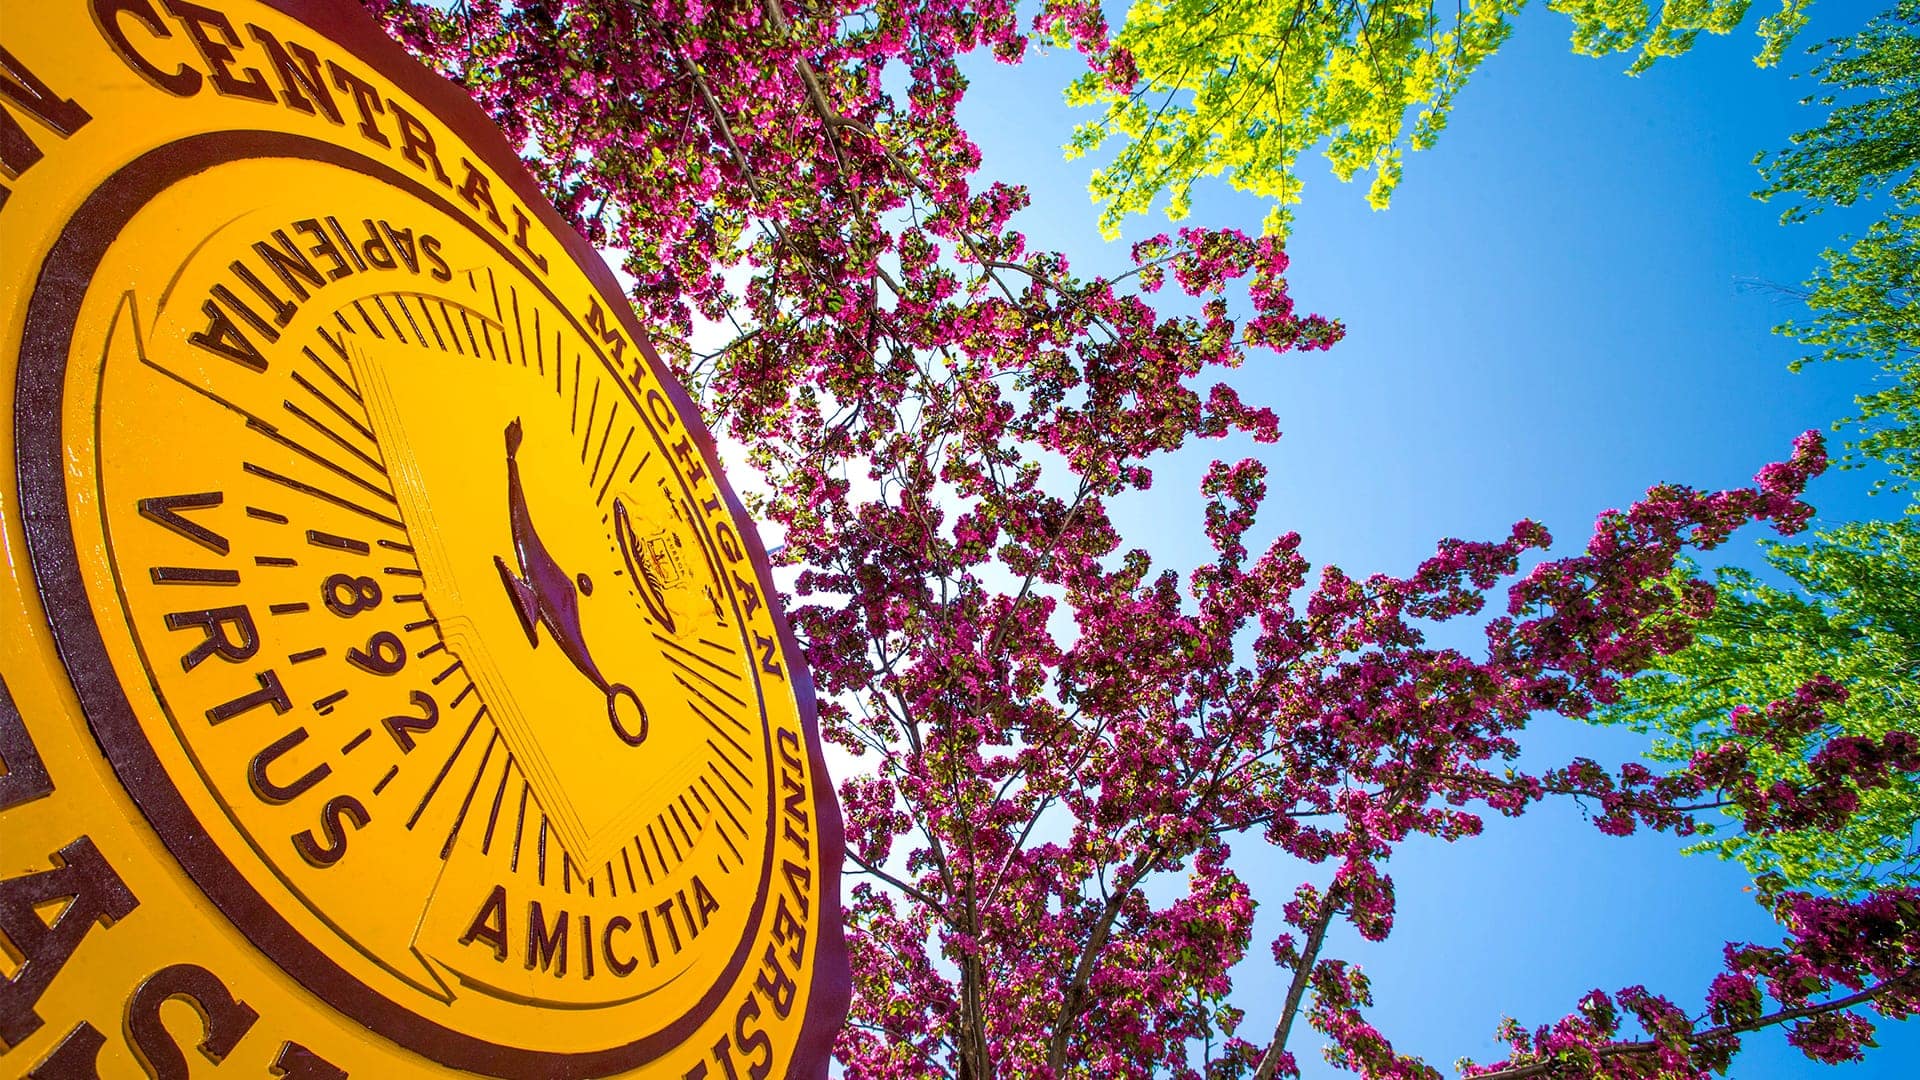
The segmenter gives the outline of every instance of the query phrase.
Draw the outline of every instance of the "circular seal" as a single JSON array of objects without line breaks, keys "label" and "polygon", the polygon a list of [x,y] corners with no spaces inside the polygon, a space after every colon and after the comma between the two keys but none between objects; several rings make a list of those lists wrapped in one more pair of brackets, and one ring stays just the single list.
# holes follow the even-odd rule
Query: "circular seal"
[{"label": "circular seal", "polygon": [[836,899],[839,828],[820,764],[809,690],[750,524],[725,484],[699,419],[639,334],[603,264],[556,219],[476,109],[403,57],[353,8],[99,0],[86,20],[8,41],[6,103],[45,139],[0,208],[8,239],[31,237],[40,258],[8,274],[17,505],[47,630],[97,747],[171,861],[270,965],[316,1002],[383,1038],[394,1061],[515,1077],[596,1076],[648,1069],[679,1077],[816,1071],[845,1002]]}]

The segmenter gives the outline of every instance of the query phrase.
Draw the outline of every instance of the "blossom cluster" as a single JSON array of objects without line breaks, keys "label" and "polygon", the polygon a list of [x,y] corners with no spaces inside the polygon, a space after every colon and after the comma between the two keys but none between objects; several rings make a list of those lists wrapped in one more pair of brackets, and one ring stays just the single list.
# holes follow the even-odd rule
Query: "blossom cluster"
[{"label": "blossom cluster", "polygon": [[[1725,968],[1707,988],[1704,1014],[1694,1018],[1669,1000],[1636,985],[1610,995],[1596,989],[1581,999],[1574,1014],[1530,1031],[1509,1020],[1499,1032],[1513,1053],[1505,1063],[1466,1069],[1466,1077],[1509,1080],[1538,1075],[1594,1077],[1609,1080],[1702,1080],[1724,1073],[1741,1034],[1777,1023],[1789,1023],[1788,1041],[1812,1060],[1830,1064],[1861,1060],[1875,1027],[1857,1006],[1896,1021],[1920,1013],[1920,891],[1897,888],[1854,902],[1788,892],[1774,899],[1775,912],[1789,936],[1776,948],[1730,943],[1724,948]],[[1630,1023],[1644,1038],[1627,1038]]]}]

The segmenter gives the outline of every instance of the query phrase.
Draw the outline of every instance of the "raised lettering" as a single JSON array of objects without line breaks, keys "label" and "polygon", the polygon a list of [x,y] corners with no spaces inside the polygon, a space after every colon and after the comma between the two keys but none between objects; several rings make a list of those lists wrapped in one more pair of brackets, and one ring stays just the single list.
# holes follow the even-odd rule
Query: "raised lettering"
[{"label": "raised lettering", "polygon": [[[735,1039],[743,1056],[748,1059],[748,1074],[751,1080],[764,1080],[771,1073],[773,1064],[773,1049],[771,1040],[767,1032],[757,1026],[749,1030],[750,1022],[758,1020],[762,1014],[758,1001],[751,993],[743,998],[736,1014]],[[758,1059],[752,1060],[756,1054]]]},{"label": "raised lettering", "polygon": [[678,418],[672,407],[658,388],[649,388],[646,393],[646,401],[649,411],[659,425],[665,430],[671,430],[678,426]]},{"label": "raised lettering", "polygon": [[325,220],[333,235],[338,241],[357,270],[363,272],[368,269],[367,265],[359,251],[346,235],[337,218],[329,215]]},{"label": "raised lettering", "polygon": [[277,341],[279,336],[278,330],[264,319],[248,305],[223,284],[215,284],[210,287],[210,293],[226,307],[245,321],[270,343]]},{"label": "raised lettering", "polygon": [[331,774],[330,766],[323,763],[310,769],[288,784],[282,785],[270,780],[267,771],[281,756],[307,740],[308,734],[304,727],[298,727],[261,751],[251,759],[247,772],[249,787],[258,799],[272,805],[282,805],[293,800],[312,788]]},{"label": "raised lettering", "polygon": [[782,770],[781,783],[784,800],[785,815],[783,832],[786,839],[802,851],[807,849],[806,837],[810,829],[806,808],[806,790],[792,774]]},{"label": "raised lettering", "polygon": [[691,885],[695,899],[695,906],[700,926],[704,928],[709,922],[711,913],[719,911],[720,906],[719,902],[697,874],[692,878]]},{"label": "raised lettering", "polygon": [[738,562],[745,556],[737,535],[728,523],[723,521],[715,525],[715,540],[722,553],[729,562]]},{"label": "raised lettering", "polygon": [[529,903],[529,921],[525,965],[528,970],[548,970],[550,966],[556,976],[565,976],[568,936],[567,932],[568,912],[561,910],[550,928],[544,923],[541,903],[536,900]]},{"label": "raised lettering", "polygon": [[720,1037],[713,1045],[712,1049],[714,1058],[721,1066],[727,1080],[738,1080],[738,1075],[732,1057],[732,1039],[723,1032]]},{"label": "raised lettering", "polygon": [[788,961],[798,967],[803,959],[807,935],[806,926],[794,916],[784,896],[778,899],[775,918],[772,928],[773,937],[776,943],[790,946],[787,953]]},{"label": "raised lettering", "polygon": [[542,273],[546,273],[548,269],[548,261],[544,256],[533,251],[528,242],[528,232],[529,220],[519,206],[515,205],[511,207],[516,223],[514,242],[531,260]]},{"label": "raised lettering", "polygon": [[[333,264],[327,271],[327,277],[335,281],[354,272],[332,239],[318,220],[309,218],[294,223],[295,229],[311,236],[314,240],[313,246],[308,249],[309,254],[329,259]],[[316,287],[321,283],[315,281]]]},{"label": "raised lettering", "polygon": [[315,102],[333,124],[342,124],[343,118],[322,76],[319,59],[312,50],[297,43],[289,42],[284,45],[271,33],[256,25],[246,24],[250,35],[264,47],[281,86],[281,98],[289,108],[311,115],[315,113]]},{"label": "raised lettering", "polygon": [[409,162],[425,171],[430,167],[431,175],[444,186],[452,187],[450,179],[440,163],[434,139],[424,124],[393,99],[389,98],[388,105],[397,122],[402,142],[402,156]]},{"label": "raised lettering", "polygon": [[218,1066],[259,1019],[257,1011],[236,999],[220,979],[196,964],[182,963],[162,968],[143,981],[127,1003],[126,1020],[129,1040],[142,1065],[155,1080],[186,1080],[191,1075],[186,1058],[162,1022],[159,1007],[170,998],[188,1001],[201,1020],[204,1036],[195,1049],[209,1062]]},{"label": "raised lettering", "polygon": [[380,270],[390,270],[395,268],[396,264],[392,254],[376,229],[372,219],[363,219],[363,226],[368,238],[359,245],[367,263]]},{"label": "raised lettering", "polygon": [[[70,136],[91,119],[90,114],[70,98],[60,98],[10,52],[0,46],[0,96],[61,136]],[[15,180],[45,154],[7,109],[0,108],[0,172]],[[0,206],[4,206],[9,190],[0,187]]]},{"label": "raised lettering", "polygon": [[665,927],[671,947],[676,954],[682,949],[682,942],[672,914],[673,900],[669,898],[656,905],[653,912],[659,916]]},{"label": "raised lettering", "polygon": [[276,714],[284,714],[292,709],[292,704],[275,670],[269,669],[255,674],[259,689],[207,710],[208,720],[214,724],[220,724],[263,705],[271,705]]},{"label": "raised lettering", "polygon": [[275,325],[285,327],[297,311],[297,305],[277,295],[247,266],[238,259],[230,263],[230,270],[271,310]]},{"label": "raised lettering", "polygon": [[412,229],[394,229],[388,222],[381,220],[379,226],[392,253],[407,266],[410,272],[415,274],[419,273],[419,264]]},{"label": "raised lettering", "polygon": [[806,866],[783,858],[782,873],[799,906],[802,917],[808,916],[810,909],[809,893],[811,884],[811,872]]},{"label": "raised lettering", "polygon": [[631,928],[632,922],[624,916],[616,915],[608,919],[601,933],[601,947],[602,955],[607,967],[620,977],[628,976],[638,965],[638,959],[621,958],[614,951],[612,936],[617,932],[624,933]]},{"label": "raised lettering", "polygon": [[[272,245],[265,240],[256,242],[251,246],[257,255],[288,289],[292,291],[298,300],[305,301],[309,295],[309,286],[316,289],[322,287],[326,280],[306,256],[297,247],[285,231],[277,229],[271,233]],[[317,229],[317,221],[311,225]]]},{"label": "raised lettering", "polygon": [[772,1004],[777,1016],[784,1020],[790,1013],[797,990],[797,985],[782,966],[774,946],[770,944],[764,949],[762,969],[756,974],[755,987]]},{"label": "raised lettering", "polygon": [[479,940],[491,946],[496,961],[504,961],[508,953],[506,895],[505,886],[495,885],[467,929],[459,939],[460,944],[464,945]]},{"label": "raised lettering", "polygon": [[[203,302],[202,309],[208,320],[207,328],[189,334],[189,343],[205,350],[233,361],[255,372],[264,372],[267,367],[266,359],[219,305],[209,299]],[[216,290],[223,290],[222,286],[215,286]]]},{"label": "raised lettering", "polygon": [[792,770],[804,773],[804,761],[800,754],[801,746],[799,736],[788,728],[779,728],[776,732],[776,741],[782,761]]},{"label": "raised lettering", "polygon": [[660,958],[650,916],[646,910],[639,911],[641,930],[648,954],[650,967],[657,967]]},{"label": "raised lettering", "polygon": [[150,0],[94,0],[93,11],[95,21],[103,37],[128,66],[158,88],[177,96],[191,96],[199,91],[203,80],[201,74],[184,63],[177,66],[172,73],[165,72],[148,60],[134,47],[121,28],[119,16],[130,15],[144,26],[157,39],[172,38],[172,32],[158,15]]},{"label": "raised lettering", "polygon": [[419,718],[402,715],[389,716],[382,720],[383,727],[403,753],[409,753],[417,745],[412,733],[430,731],[437,725],[438,709],[436,700],[427,692],[415,688],[409,696],[413,706],[422,710],[423,716]]},{"label": "raised lettering", "polygon": [[591,915],[583,913],[579,916],[582,942],[581,958],[584,978],[591,979],[594,975],[594,944],[592,933]]},{"label": "raised lettering", "polygon": [[588,310],[585,317],[588,328],[599,335],[603,343],[612,347],[613,358],[617,361],[621,359],[627,343],[616,325],[610,325],[596,298],[590,296]]},{"label": "raised lettering", "polygon": [[688,904],[684,890],[679,890],[675,895],[684,923],[688,930],[689,938],[696,938],[705,924],[696,924],[694,915]]},{"label": "raised lettering", "polygon": [[688,486],[696,486],[705,480],[707,475],[704,466],[704,460],[696,451],[689,437],[683,435],[679,441],[672,447],[672,452],[681,462],[685,475]]},{"label": "raised lettering", "polygon": [[6,769],[0,776],[0,812],[52,794],[54,787],[4,679],[0,677],[0,764]]},{"label": "raised lettering", "polygon": [[361,802],[351,795],[339,795],[328,800],[321,812],[321,823],[326,843],[321,843],[311,830],[303,830],[292,838],[293,845],[305,861],[316,868],[324,869],[336,865],[346,852],[348,844],[346,825],[350,824],[356,831],[370,823],[370,816]]},{"label": "raised lettering", "polygon": [[504,222],[498,212],[490,192],[490,181],[472,161],[463,157],[461,161],[465,174],[458,195],[476,210],[484,210],[495,226],[504,229]]},{"label": "raised lettering", "polygon": [[105,1036],[90,1023],[84,1021],[71,1030],[49,1054],[26,1074],[28,1080],[98,1080],[97,1058],[106,1041]]},{"label": "raised lettering", "polygon": [[358,128],[363,137],[381,147],[390,147],[392,142],[381,132],[374,115],[384,113],[378,88],[329,59],[327,65],[336,87],[351,93],[360,118]]},{"label": "raised lettering", "polygon": [[[81,836],[52,855],[54,868],[0,881],[0,930],[19,962],[12,976],[0,985],[0,1048],[15,1047],[45,1023],[34,1008],[40,998],[95,925],[110,925],[135,909],[139,903],[88,836]],[[49,926],[35,909],[46,902],[71,898]]]},{"label": "raised lettering", "polygon": [[429,273],[433,279],[443,282],[450,281],[452,277],[450,266],[441,253],[441,243],[438,238],[423,233],[420,238],[421,253],[429,261],[434,264]]},{"label": "raised lettering", "polygon": [[257,653],[260,643],[257,628],[245,605],[235,605],[215,608],[167,613],[164,621],[170,630],[201,629],[204,638],[181,657],[183,669],[190,671],[207,659],[216,654],[230,663],[239,663],[249,659]]},{"label": "raised lettering", "polygon": [[[756,585],[735,571],[733,578],[736,594],[742,601],[744,618],[751,619],[761,603]],[[770,649],[767,654],[770,659]]]},{"label": "raised lettering", "polygon": [[[236,29],[224,13],[186,0],[166,0],[167,9],[178,18],[205,62],[210,73],[210,80],[218,94],[268,102],[275,100],[263,76],[257,69],[243,68],[244,78],[236,77],[231,69],[234,59],[232,48],[241,44]],[[215,40],[209,30],[218,32],[220,40]]]},{"label": "raised lettering", "polygon": [[[755,631],[753,636],[761,657],[761,670],[765,673],[784,680],[784,671],[782,666],[775,658],[776,641],[772,638]],[[754,597],[757,604],[757,592]],[[748,612],[751,617],[751,607]]]}]

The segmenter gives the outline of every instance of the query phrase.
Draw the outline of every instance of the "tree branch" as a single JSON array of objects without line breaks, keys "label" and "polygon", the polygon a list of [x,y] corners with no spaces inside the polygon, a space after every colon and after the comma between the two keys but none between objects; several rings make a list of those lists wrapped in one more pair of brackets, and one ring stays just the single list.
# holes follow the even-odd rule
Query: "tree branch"
[{"label": "tree branch", "polygon": [[[1694,1033],[1686,1039],[1692,1045],[1729,1036],[1748,1033],[1795,1020],[1841,1011],[1873,1000],[1885,994],[1920,984],[1920,968],[1866,990],[1821,1004],[1787,1009],[1742,1023],[1725,1025]],[[1544,1076],[1575,1068],[1570,1061],[1548,1060],[1493,1072],[1474,1074],[1470,1080],[1524,1080],[1531,1077]],[[1617,1043],[1590,1049],[1595,1059],[1657,1051],[1662,1044],[1652,1041]]]},{"label": "tree branch", "polygon": [[1300,953],[1283,1007],[1278,1018],[1273,1038],[1254,1071],[1253,1080],[1275,1080],[1292,1028],[1330,924],[1339,907],[1340,888],[1337,884],[1330,887],[1311,928],[1308,941]]}]

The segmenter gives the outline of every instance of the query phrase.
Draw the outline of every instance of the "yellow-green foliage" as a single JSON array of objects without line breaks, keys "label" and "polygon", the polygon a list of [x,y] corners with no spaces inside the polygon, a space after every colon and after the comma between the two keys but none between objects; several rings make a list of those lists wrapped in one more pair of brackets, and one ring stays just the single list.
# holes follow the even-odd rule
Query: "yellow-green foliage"
[{"label": "yellow-green foliage", "polygon": [[[1284,235],[1301,192],[1296,159],[1305,148],[1321,147],[1341,181],[1370,170],[1369,204],[1384,209],[1401,177],[1403,151],[1431,147],[1469,75],[1505,41],[1525,0],[1465,0],[1443,9],[1425,0],[1295,0],[1136,0],[1113,44],[1130,53],[1141,77],[1133,87],[1115,88],[1101,71],[1089,71],[1067,89],[1069,104],[1106,106],[1102,119],[1079,125],[1066,149],[1072,159],[1119,139],[1116,159],[1093,174],[1089,192],[1103,206],[1099,226],[1110,239],[1128,214],[1145,212],[1161,192],[1168,193],[1168,217],[1178,221],[1188,213],[1194,181],[1224,174],[1233,186],[1274,202],[1263,228]],[[1638,74],[1660,58],[1688,50],[1699,32],[1727,33],[1745,18],[1750,0],[1667,0],[1654,9],[1655,0],[1550,0],[1549,7],[1572,18],[1574,51],[1593,56],[1637,52],[1627,71]],[[1805,0],[1782,0],[1782,7],[1757,25],[1764,44],[1755,62],[1770,65],[1805,21]]]}]

